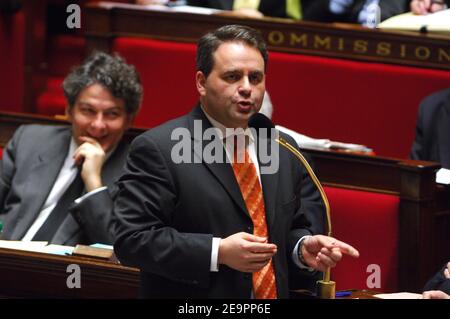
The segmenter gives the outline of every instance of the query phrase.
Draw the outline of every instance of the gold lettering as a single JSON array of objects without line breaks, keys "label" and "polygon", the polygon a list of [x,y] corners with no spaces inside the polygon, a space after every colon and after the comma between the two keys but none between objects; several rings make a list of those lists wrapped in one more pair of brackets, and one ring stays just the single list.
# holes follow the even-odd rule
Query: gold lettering
[{"label": "gold lettering", "polygon": [[386,42],[381,42],[377,44],[377,49],[376,51],[377,55],[383,56],[387,56],[391,55],[391,44]]},{"label": "gold lettering", "polygon": [[421,60],[426,60],[430,58],[431,53],[429,49],[429,48],[421,46],[415,49],[415,57]]},{"label": "gold lettering", "polygon": [[368,48],[367,49],[368,43],[368,42],[364,40],[356,40],[354,43],[353,50],[354,52],[359,53],[366,53]]},{"label": "gold lettering", "polygon": [[291,46],[295,46],[298,42],[301,46],[306,47],[307,47],[308,44],[307,39],[308,41],[308,36],[307,34],[303,34],[300,36],[294,33],[291,33],[290,36],[290,44]]},{"label": "gold lettering", "polygon": [[268,39],[269,45],[280,45],[284,42],[285,38],[283,33],[279,31],[271,31],[268,36]]},{"label": "gold lettering", "polygon": [[406,56],[406,45],[402,44],[400,47],[400,57],[405,58]]},{"label": "gold lettering", "polygon": [[438,58],[439,62],[443,62],[445,57],[446,62],[450,62],[450,54],[444,49],[440,48],[439,51]]},{"label": "gold lettering", "polygon": [[315,35],[314,40],[314,47],[315,49],[319,49],[321,47],[325,46],[326,51],[331,49],[331,37],[328,37],[322,38],[319,36]]},{"label": "gold lettering", "polygon": [[339,38],[338,41],[338,49],[339,51],[343,51],[344,49],[344,38]]}]

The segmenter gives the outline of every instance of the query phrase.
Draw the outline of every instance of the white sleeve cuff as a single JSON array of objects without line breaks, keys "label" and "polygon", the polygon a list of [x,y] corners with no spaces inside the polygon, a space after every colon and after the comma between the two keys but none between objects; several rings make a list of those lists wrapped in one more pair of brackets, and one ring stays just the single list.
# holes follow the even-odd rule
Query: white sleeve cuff
[{"label": "white sleeve cuff", "polygon": [[309,237],[311,237],[310,235],[306,235],[306,236],[301,237],[294,248],[292,254],[292,259],[295,265],[299,267],[301,269],[305,269],[311,272],[315,271],[315,269],[304,264],[303,264],[299,258],[299,251],[300,245],[302,241]]},{"label": "white sleeve cuff", "polygon": [[96,189],[91,191],[76,199],[75,198],[75,202],[76,204],[80,204],[83,200],[99,192],[107,189],[107,187],[105,186],[97,188]]},{"label": "white sleeve cuff", "polygon": [[219,245],[221,238],[214,237],[212,243],[211,259],[210,270],[212,272],[218,272],[219,270],[218,263],[218,259]]}]

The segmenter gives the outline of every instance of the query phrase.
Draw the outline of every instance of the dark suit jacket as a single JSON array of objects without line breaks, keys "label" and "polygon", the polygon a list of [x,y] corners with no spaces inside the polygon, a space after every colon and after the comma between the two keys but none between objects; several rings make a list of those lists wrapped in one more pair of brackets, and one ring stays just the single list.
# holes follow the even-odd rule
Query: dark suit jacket
[{"label": "dark suit jacket", "polygon": [[[199,140],[205,129],[212,127],[200,107],[196,107],[191,113],[146,132],[133,141],[124,174],[118,182],[119,191],[115,201],[113,222],[116,235],[115,252],[123,263],[141,268],[141,292],[143,297],[162,298],[249,298],[252,290],[251,274],[242,273],[221,264],[219,272],[210,272],[212,241],[213,237],[225,238],[239,232],[253,232],[253,225],[229,163],[207,163],[201,160],[202,150],[209,142]],[[277,245],[278,251],[273,260],[277,281],[277,291],[280,298],[288,298],[288,266],[298,272],[303,272],[294,266],[291,255],[295,245],[302,236],[311,234],[310,223],[300,209],[300,196],[303,185],[307,190],[310,185],[304,185],[306,173],[302,166],[290,152],[280,147],[280,168],[276,174],[262,174],[261,178],[267,217],[269,240]],[[183,153],[197,163],[175,163],[172,159],[172,150],[179,154],[179,137],[170,138],[179,134],[187,138],[188,144]],[[194,120],[201,128],[196,134]],[[285,136],[291,144],[296,145],[292,138]],[[310,273],[304,272],[304,277],[311,277]],[[218,147],[224,149],[220,141]]]},{"label": "dark suit jacket", "polygon": [[[22,239],[38,215],[57,177],[67,155],[71,137],[71,127],[31,125],[26,125],[18,128],[3,154],[2,167],[0,171],[0,213],[4,220],[2,239],[18,240]],[[71,210],[55,234],[51,242],[57,244],[71,245],[82,244],[102,243],[111,244],[113,240],[110,229],[110,219],[112,208],[112,201],[108,191],[114,187],[114,183],[121,175],[126,156],[128,145],[120,144],[104,165],[102,172],[102,180],[108,190],[101,191],[85,199],[79,204],[71,206]]]},{"label": "dark suit jacket", "polygon": [[416,135],[412,148],[410,156],[413,159],[439,162],[445,168],[450,169],[450,87],[448,89],[435,93],[425,98],[420,105],[417,118]]},{"label": "dark suit jacket", "polygon": [[447,265],[443,265],[445,266],[429,280],[426,284],[423,290],[423,291],[436,290],[440,290],[448,294],[450,294],[450,279],[445,278],[444,273],[444,271],[447,267]]}]

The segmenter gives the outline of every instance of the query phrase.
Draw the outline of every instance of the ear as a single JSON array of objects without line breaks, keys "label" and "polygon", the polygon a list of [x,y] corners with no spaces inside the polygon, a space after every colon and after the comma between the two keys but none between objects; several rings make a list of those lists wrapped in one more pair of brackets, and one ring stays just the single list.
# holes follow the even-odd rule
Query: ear
[{"label": "ear", "polygon": [[68,105],[66,105],[65,111],[65,115],[66,119],[70,122],[72,122],[72,120],[71,107]]},{"label": "ear", "polygon": [[205,96],[206,94],[206,78],[202,71],[197,71],[196,76],[196,86],[200,96]]},{"label": "ear", "polygon": [[127,117],[125,126],[125,130],[129,129],[133,124],[136,116],[136,114],[131,114],[133,115],[128,114]]}]

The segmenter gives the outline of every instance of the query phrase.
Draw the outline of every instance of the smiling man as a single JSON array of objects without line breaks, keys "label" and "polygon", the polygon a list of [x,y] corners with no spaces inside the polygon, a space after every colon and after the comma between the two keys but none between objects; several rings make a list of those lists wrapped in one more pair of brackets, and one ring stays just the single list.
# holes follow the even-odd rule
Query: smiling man
[{"label": "smiling man", "polygon": [[[141,292],[143,297],[164,298],[289,298],[289,270],[308,278],[314,276],[315,271],[335,266],[345,253],[356,258],[359,254],[354,248],[333,238],[314,234],[311,223],[301,209],[303,190],[311,190],[304,167],[289,151],[279,148],[279,169],[269,174],[262,171],[256,144],[271,141],[257,139],[248,127],[249,118],[260,110],[265,90],[265,73],[268,56],[265,43],[258,32],[248,27],[233,25],[225,26],[203,36],[198,43],[196,83],[201,102],[187,115],[150,130],[135,139],[131,147],[124,174],[118,182],[119,191],[114,204],[115,253],[123,263],[139,267],[141,271]],[[180,162],[172,157],[172,150],[177,143],[173,137],[180,128],[188,132],[189,154],[194,154],[193,162]],[[202,149],[209,148],[211,143],[225,151],[218,161],[201,160]],[[217,131],[215,138],[202,140],[203,134],[195,134],[196,123],[200,123],[204,131]],[[236,160],[234,146],[227,143],[236,139],[244,140],[237,152],[243,154],[243,161]],[[294,145],[293,138],[282,135]]]},{"label": "smiling man", "polygon": [[84,63],[73,70],[64,80],[63,87],[68,105],[66,111],[71,126],[57,126],[25,125],[18,128],[3,154],[2,166],[0,178],[0,211],[4,224],[2,239],[19,240],[40,240],[67,245],[102,243],[110,244],[113,240],[109,227],[112,204],[110,193],[115,182],[121,174],[128,148],[127,144],[122,141],[123,134],[131,124],[140,106],[142,89],[139,76],[133,66],[126,64],[120,57],[98,52],[89,57]]}]

